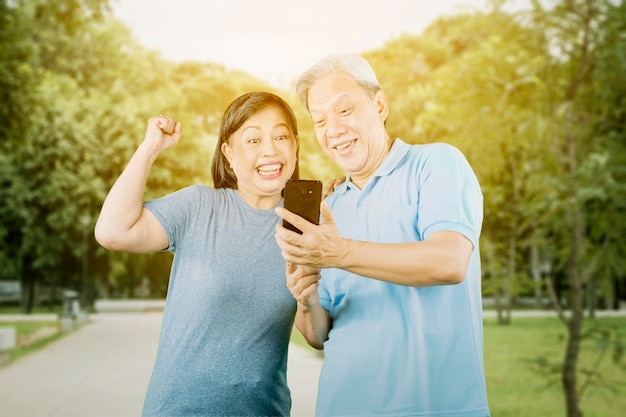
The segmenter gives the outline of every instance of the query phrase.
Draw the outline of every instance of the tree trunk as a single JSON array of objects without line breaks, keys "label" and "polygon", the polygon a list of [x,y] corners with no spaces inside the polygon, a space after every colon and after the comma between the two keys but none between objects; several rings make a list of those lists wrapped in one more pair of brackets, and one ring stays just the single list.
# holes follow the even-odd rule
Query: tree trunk
[{"label": "tree trunk", "polygon": [[[582,328],[584,316],[584,282],[580,267],[581,253],[583,238],[582,214],[578,200],[574,199],[571,209],[572,220],[571,239],[571,248],[567,264],[567,271],[570,288],[570,302],[571,316],[567,324],[568,336],[562,373],[562,381],[565,392],[565,397],[567,417],[582,417],[582,412],[579,405],[580,400],[577,383],[577,366],[580,350],[580,345],[582,337]],[[576,140],[574,136],[567,136],[568,153],[568,169],[570,176],[574,177],[578,164]]]},{"label": "tree trunk", "polygon": [[516,265],[515,261],[516,257],[517,242],[515,234],[512,232],[509,238],[508,268],[503,287],[505,306],[505,316],[503,324],[511,324],[512,320],[511,317],[513,298],[513,292],[512,287],[515,277],[516,269]]},{"label": "tree trunk", "polygon": [[596,314],[596,300],[597,282],[597,278],[592,278],[587,282],[586,293],[587,308],[588,314],[588,318],[595,319]]},{"label": "tree trunk", "polygon": [[503,310],[502,296],[504,284],[506,277],[502,277],[502,283],[500,279],[502,272],[495,262],[495,251],[492,245],[488,241],[483,247],[485,264],[492,280],[495,281],[494,287],[494,300],[497,316],[497,324],[506,324],[506,318],[504,317]]},{"label": "tree trunk", "polygon": [[570,300],[571,316],[568,321],[567,326],[568,336],[562,373],[562,383],[564,387],[567,417],[582,417],[582,412],[579,406],[579,398],[577,378],[577,365],[580,351],[580,347],[582,336],[582,328],[584,317],[584,307],[583,303],[584,293],[583,277],[580,272],[580,253],[582,238],[582,229],[580,208],[576,203],[572,207],[572,217],[573,221],[572,230],[572,246],[570,255],[568,261],[568,278],[570,285]]},{"label": "tree trunk", "polygon": [[[516,264],[517,242],[518,225],[517,214],[514,213],[510,223],[510,229],[508,243],[508,255],[507,270],[505,274],[502,289],[504,297],[504,314],[499,322],[501,324],[511,324],[511,318],[513,299],[514,294],[513,287],[516,277]],[[509,167],[511,171],[512,193],[512,200],[515,202],[519,201],[518,178],[515,159],[511,154],[509,157]]]},{"label": "tree trunk", "polygon": [[567,417],[582,417],[582,412],[579,406],[579,399],[577,387],[577,364],[580,348],[582,316],[578,317],[572,315],[569,322],[568,331],[569,335],[566,348],[565,360],[562,371],[562,381],[565,392],[565,397]]},{"label": "tree trunk", "polygon": [[534,287],[535,308],[539,309],[543,309],[542,296],[541,279],[542,275],[542,271],[540,262],[539,257],[539,248],[538,248],[536,235],[535,233],[531,241],[530,254],[530,266]]},{"label": "tree trunk", "polygon": [[35,287],[33,278],[31,274],[27,272],[23,272],[21,279],[21,296],[20,307],[22,314],[31,314],[33,308],[35,291]]}]

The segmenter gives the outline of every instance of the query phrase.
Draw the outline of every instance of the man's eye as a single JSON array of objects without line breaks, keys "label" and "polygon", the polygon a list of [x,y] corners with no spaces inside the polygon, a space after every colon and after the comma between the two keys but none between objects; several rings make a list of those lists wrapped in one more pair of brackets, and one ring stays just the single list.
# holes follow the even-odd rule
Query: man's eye
[{"label": "man's eye", "polygon": [[278,135],[276,138],[276,140],[287,140],[288,138],[288,136],[286,135]]},{"label": "man's eye", "polygon": [[316,126],[320,126],[324,124],[325,120],[321,119],[319,120],[314,121],[314,123]]},{"label": "man's eye", "polygon": [[260,142],[260,139],[256,138],[251,138],[246,142],[253,144],[255,144]]},{"label": "man's eye", "polygon": [[351,110],[350,108],[345,108],[343,109],[342,109],[338,112],[342,115],[349,114]]}]

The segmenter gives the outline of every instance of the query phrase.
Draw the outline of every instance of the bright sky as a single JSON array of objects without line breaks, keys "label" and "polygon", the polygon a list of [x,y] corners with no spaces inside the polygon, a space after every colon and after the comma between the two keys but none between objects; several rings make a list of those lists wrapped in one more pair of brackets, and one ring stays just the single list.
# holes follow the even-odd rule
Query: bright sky
[{"label": "bright sky", "polygon": [[189,60],[220,63],[230,69],[243,70],[269,82],[276,87],[286,87],[303,71],[328,52],[362,52],[376,48],[404,33],[419,34],[439,16],[455,14],[468,9],[483,10],[488,0],[228,0],[113,0],[114,14],[129,26],[140,42],[147,47],[160,50],[164,57],[178,61]]}]

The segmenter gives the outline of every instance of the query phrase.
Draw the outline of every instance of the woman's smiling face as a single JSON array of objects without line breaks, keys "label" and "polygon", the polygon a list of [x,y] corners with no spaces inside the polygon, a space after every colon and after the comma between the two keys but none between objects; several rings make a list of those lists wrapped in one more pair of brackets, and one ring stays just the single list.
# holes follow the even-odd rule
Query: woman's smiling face
[{"label": "woman's smiling face", "polygon": [[222,151],[228,160],[237,178],[237,188],[242,197],[252,206],[258,208],[272,208],[280,201],[281,192],[286,182],[292,175],[296,167],[297,139],[290,127],[288,119],[277,106],[270,105],[249,118],[239,129],[232,134],[227,143],[222,144]]}]

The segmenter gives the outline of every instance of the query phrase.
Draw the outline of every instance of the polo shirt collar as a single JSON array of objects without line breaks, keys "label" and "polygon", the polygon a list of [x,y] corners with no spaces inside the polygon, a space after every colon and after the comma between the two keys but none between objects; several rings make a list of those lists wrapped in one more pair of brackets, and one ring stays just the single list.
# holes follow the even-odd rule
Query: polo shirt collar
[{"label": "polo shirt collar", "polygon": [[[410,149],[410,145],[404,142],[400,139],[396,138],[393,143],[389,153],[381,165],[374,174],[373,177],[381,177],[389,175],[398,165]],[[350,175],[346,175],[346,181],[334,190],[335,193],[345,193],[352,188],[356,188],[350,179]]]}]

